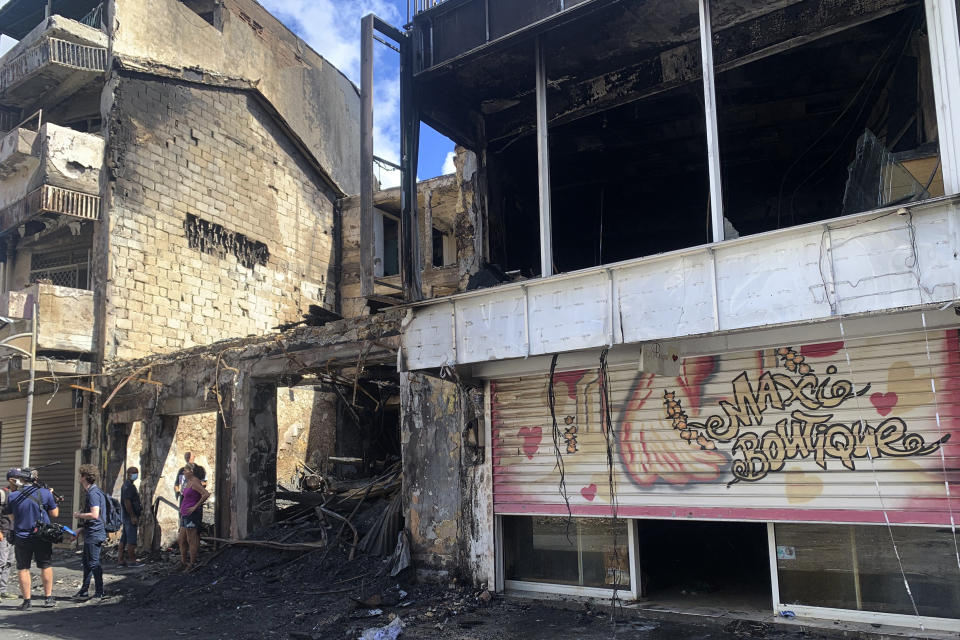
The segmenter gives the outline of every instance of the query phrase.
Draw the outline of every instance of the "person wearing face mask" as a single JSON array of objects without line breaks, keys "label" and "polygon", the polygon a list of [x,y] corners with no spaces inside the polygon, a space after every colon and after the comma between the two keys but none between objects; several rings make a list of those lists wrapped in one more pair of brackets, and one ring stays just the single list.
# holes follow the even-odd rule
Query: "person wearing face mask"
[{"label": "person wearing face mask", "polygon": [[139,519],[142,512],[142,506],[139,491],[134,483],[138,477],[138,467],[129,467],[126,473],[126,479],[121,488],[121,496],[123,532],[120,542],[118,561],[118,567],[141,567],[144,563],[136,561],[136,553]]}]

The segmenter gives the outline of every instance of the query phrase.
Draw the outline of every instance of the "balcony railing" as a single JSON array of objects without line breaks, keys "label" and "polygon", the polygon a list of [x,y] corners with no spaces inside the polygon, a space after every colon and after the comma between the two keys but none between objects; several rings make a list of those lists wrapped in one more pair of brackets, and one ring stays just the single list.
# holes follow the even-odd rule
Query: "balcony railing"
[{"label": "balcony railing", "polygon": [[407,12],[408,20],[412,16],[423,12],[447,1],[448,0],[407,0]]},{"label": "balcony railing", "polygon": [[106,71],[107,53],[106,48],[84,45],[52,37],[44,39],[36,45],[29,48],[0,69],[0,93],[19,83],[47,64],[53,64],[90,71],[101,72]]}]

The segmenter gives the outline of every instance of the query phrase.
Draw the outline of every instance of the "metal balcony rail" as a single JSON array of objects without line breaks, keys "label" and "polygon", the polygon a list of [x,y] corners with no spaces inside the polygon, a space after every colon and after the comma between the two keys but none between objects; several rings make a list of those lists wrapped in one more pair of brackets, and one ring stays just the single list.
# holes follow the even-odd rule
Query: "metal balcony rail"
[{"label": "metal balcony rail", "polygon": [[80,19],[81,23],[100,30],[103,26],[103,4],[102,2],[90,11],[87,15]]},{"label": "metal balcony rail", "polygon": [[407,0],[407,22],[409,22],[411,16],[416,15],[447,1],[448,0]]},{"label": "metal balcony rail", "polygon": [[16,84],[45,65],[51,63],[78,69],[101,72],[106,70],[107,52],[105,48],[78,44],[55,38],[48,38],[29,48],[0,69],[0,93]]},{"label": "metal balcony rail", "polygon": [[56,213],[89,220],[98,220],[100,209],[100,197],[49,185],[45,185],[28,195],[30,210],[40,213]]}]

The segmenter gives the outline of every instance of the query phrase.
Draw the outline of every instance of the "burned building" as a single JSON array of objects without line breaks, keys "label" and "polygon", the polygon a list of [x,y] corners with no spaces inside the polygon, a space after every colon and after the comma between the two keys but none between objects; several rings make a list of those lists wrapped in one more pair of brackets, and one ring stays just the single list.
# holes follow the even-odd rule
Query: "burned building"
[{"label": "burned building", "polygon": [[[143,491],[174,501],[175,473],[188,449],[209,469],[212,488],[226,459],[217,455],[217,413],[179,406],[163,416],[163,427],[177,436],[165,441],[140,428],[166,394],[145,368],[109,401],[108,375],[132,361],[236,337],[272,333],[280,325],[299,321],[312,307],[335,314],[337,307],[338,201],[358,190],[359,94],[351,82],[255,2],[99,1],[41,2],[11,0],[0,7],[0,32],[19,41],[0,61],[0,208],[3,338],[22,350],[3,349],[0,467],[63,462],[45,471],[45,479],[66,496],[65,522],[77,507],[76,463],[104,463],[109,490],[125,465],[158,465],[140,477]],[[329,411],[329,396],[310,387],[277,400],[282,432],[306,432]],[[32,320],[36,320],[36,391],[29,445],[24,446]],[[154,401],[112,416],[111,407],[122,405],[128,392],[150,389]],[[159,516],[175,524],[176,509],[160,503]],[[290,456],[307,457],[291,439]],[[327,446],[316,433],[316,451]]]},{"label": "burned building", "polygon": [[[421,120],[476,153],[482,236],[479,262],[495,265],[506,281],[438,299],[428,299],[411,276],[401,350],[403,451],[407,527],[418,568],[425,576],[454,574],[504,590],[636,599],[673,608],[721,607],[957,630],[960,613],[955,517],[958,431],[956,390],[960,349],[956,228],[960,188],[960,43],[955,2],[909,2],[553,0],[524,3],[489,0],[413,2],[409,29],[399,34],[373,20],[368,28],[402,41],[405,131],[413,142]],[[420,213],[411,194],[404,224],[416,230]],[[403,259],[417,264],[416,234],[404,233],[411,247]]]}]

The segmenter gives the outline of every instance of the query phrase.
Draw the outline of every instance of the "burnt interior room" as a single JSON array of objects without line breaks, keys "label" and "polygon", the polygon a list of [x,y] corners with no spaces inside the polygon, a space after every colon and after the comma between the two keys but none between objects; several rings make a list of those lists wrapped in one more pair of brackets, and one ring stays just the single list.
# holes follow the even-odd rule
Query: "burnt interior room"
[{"label": "burnt interior room", "polygon": [[[837,3],[832,12],[817,11],[816,2],[748,2],[726,0],[712,2],[717,109],[726,239],[827,219],[937,195],[938,163],[934,103],[922,6],[907,2]],[[565,272],[710,243],[711,209],[697,2],[587,2],[538,27],[546,61],[554,272]],[[540,274],[534,35],[516,36],[464,54],[454,64],[440,65],[417,74],[423,120],[466,146],[486,151],[491,262],[531,277]]]},{"label": "burnt interior room", "polygon": [[743,606],[769,607],[771,594],[767,529],[764,523],[643,520],[639,522],[639,548],[642,597],[654,600],[675,600],[696,601],[706,605],[712,602]]}]

